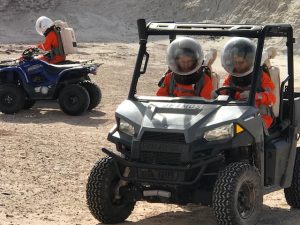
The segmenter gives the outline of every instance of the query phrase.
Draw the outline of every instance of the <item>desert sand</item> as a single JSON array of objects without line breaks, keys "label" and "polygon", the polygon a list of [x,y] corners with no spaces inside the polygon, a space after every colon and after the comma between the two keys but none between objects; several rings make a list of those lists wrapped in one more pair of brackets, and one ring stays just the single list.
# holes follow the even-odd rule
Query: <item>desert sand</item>
[{"label": "desert sand", "polygon": [[[75,59],[96,59],[96,62],[104,63],[100,68],[97,75],[91,78],[102,88],[103,96],[101,104],[93,111],[79,117],[70,117],[61,112],[56,102],[39,102],[30,110],[22,111],[15,115],[0,115],[0,224],[41,225],[71,224],[94,225],[99,224],[91,215],[86,205],[85,194],[85,187],[89,173],[95,162],[105,155],[99,150],[104,146],[114,149],[114,146],[106,140],[107,133],[114,124],[114,112],[118,104],[127,97],[130,82],[138,46],[137,44],[116,43],[80,44],[81,54],[71,56]],[[212,210],[207,207],[190,205],[182,207],[173,205],[153,204],[139,202],[127,223],[147,225],[154,224],[186,225],[195,224],[216,225]],[[299,210],[291,210],[285,201],[282,190],[265,196],[263,213],[259,225],[276,224],[294,225],[300,222],[300,215]],[[156,90],[157,81],[166,67],[165,63],[164,54],[167,44],[167,40],[161,40],[149,44],[149,51],[151,55],[148,72],[140,79],[139,93],[153,95]],[[0,45],[0,59],[15,58],[20,55],[24,46],[15,45]],[[272,61],[274,65],[279,65],[282,71],[286,71],[286,63],[282,54]],[[214,70],[224,75],[218,58],[214,66]],[[222,48],[223,41],[216,40],[213,45]],[[209,49],[211,41],[205,43],[205,49]],[[300,59],[296,57],[296,63]],[[300,87],[300,81],[296,84]]]},{"label": "desert sand", "polygon": [[[300,0],[279,1],[269,0],[262,1],[232,0],[194,0],[184,1],[124,0],[120,1],[88,0],[61,1],[57,0],[28,1],[22,0],[2,0],[0,4],[0,12],[2,16],[0,22],[0,60],[19,57],[26,46],[33,45],[42,39],[35,33],[34,26],[36,18],[42,15],[50,16],[54,19],[64,19],[75,29],[79,43],[80,53],[69,57],[73,60],[94,59],[100,63],[104,63],[92,80],[100,86],[103,96],[101,104],[94,110],[80,117],[70,117],[61,112],[56,102],[39,102],[30,110],[22,111],[15,115],[4,115],[0,113],[0,225],[95,225],[99,223],[92,217],[86,205],[85,188],[89,172],[97,160],[105,155],[99,150],[104,147],[115,148],[106,139],[108,132],[115,123],[114,114],[115,109],[127,96],[138,46],[137,42],[136,19],[142,17],[153,20],[200,21],[235,23],[291,23],[295,29],[295,36],[299,38],[300,20]],[[193,224],[216,225],[212,210],[207,207],[190,205],[182,207],[174,205],[139,203],[125,224],[150,225],[154,224],[175,225],[189,225]],[[300,224],[300,210],[291,210],[284,199],[283,190],[267,195],[264,199],[264,208],[259,225],[291,225]],[[165,58],[166,40],[159,40],[155,43],[149,43],[149,51],[151,55],[148,72],[141,78],[138,92],[147,95],[153,95],[157,88],[157,81],[166,69]],[[272,63],[280,67],[284,79],[286,72],[286,62],[283,39],[269,41],[268,45],[276,46],[280,50],[277,58]],[[219,40],[203,42],[205,50],[213,47],[220,51],[226,40]],[[300,57],[295,55],[295,68],[296,86],[300,92],[299,67]],[[219,58],[212,68],[220,74],[224,74]],[[299,45],[296,41],[295,53],[298,53]]]}]

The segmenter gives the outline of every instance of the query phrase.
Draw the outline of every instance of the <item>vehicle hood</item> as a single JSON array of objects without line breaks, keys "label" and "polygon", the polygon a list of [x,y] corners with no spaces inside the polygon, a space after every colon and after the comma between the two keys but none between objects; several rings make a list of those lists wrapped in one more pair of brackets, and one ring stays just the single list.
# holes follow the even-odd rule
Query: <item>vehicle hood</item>
[{"label": "vehicle hood", "polygon": [[134,126],[141,136],[144,131],[183,133],[187,134],[186,137],[191,137],[191,141],[197,137],[201,136],[207,130],[215,128],[219,126],[231,123],[235,121],[243,119],[255,114],[258,111],[253,107],[249,106],[227,105],[227,106],[216,104],[193,104],[187,103],[165,102],[144,102],[125,100],[118,108],[116,112],[116,116],[125,120]]}]

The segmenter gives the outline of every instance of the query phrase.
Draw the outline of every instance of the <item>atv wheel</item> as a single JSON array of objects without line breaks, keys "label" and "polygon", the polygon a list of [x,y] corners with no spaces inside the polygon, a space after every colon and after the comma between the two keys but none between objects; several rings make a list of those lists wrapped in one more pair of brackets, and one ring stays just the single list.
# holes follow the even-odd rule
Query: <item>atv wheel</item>
[{"label": "atv wheel", "polygon": [[88,110],[92,110],[93,109],[99,105],[101,101],[102,95],[100,88],[94,83],[87,81],[86,81],[82,83],[82,86],[88,91],[90,98],[90,106],[89,104]]},{"label": "atv wheel", "polygon": [[35,100],[27,99],[26,98],[25,103],[23,109],[27,109],[25,110],[30,109],[34,106],[35,103]]},{"label": "atv wheel", "polygon": [[59,95],[59,103],[62,110],[67,114],[75,116],[83,114],[87,110],[90,103],[90,98],[88,93],[86,89],[83,87],[77,84],[71,84],[63,88]]},{"label": "atv wheel", "polygon": [[300,152],[297,147],[297,152],[296,159],[294,167],[293,177],[291,186],[289,188],[285,188],[284,190],[285,196],[287,202],[292,208],[296,208],[299,209],[300,207]]},{"label": "atv wheel", "polygon": [[16,113],[22,109],[25,103],[25,94],[23,90],[21,88],[14,84],[5,84],[0,86],[0,111],[6,114],[12,114]]},{"label": "atv wheel", "polygon": [[219,225],[255,225],[258,221],[263,202],[262,188],[259,171],[254,167],[247,163],[243,162],[237,162],[229,165],[222,171],[220,173],[214,186],[212,204]]},{"label": "atv wheel", "polygon": [[87,199],[87,204],[93,216],[102,223],[111,224],[124,222],[128,218],[135,206],[135,202],[130,202],[126,201],[122,198],[118,200],[114,199],[115,193],[115,189],[120,179],[119,178],[116,172],[116,168],[113,162],[113,159],[109,157],[106,157],[97,162],[97,163],[92,170],[90,175],[88,179],[86,195]]}]

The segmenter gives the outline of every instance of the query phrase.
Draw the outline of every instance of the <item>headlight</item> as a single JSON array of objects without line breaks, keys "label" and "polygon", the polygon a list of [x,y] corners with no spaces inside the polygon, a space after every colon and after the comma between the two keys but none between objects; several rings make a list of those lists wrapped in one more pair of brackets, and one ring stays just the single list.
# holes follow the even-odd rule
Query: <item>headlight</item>
[{"label": "headlight", "polygon": [[93,66],[92,65],[89,69],[89,72],[92,74],[96,75],[97,73],[97,67]]},{"label": "headlight", "polygon": [[204,137],[207,141],[211,141],[220,140],[231,138],[234,136],[234,128],[233,124],[230,124],[226,125],[216,128],[212,130],[207,131],[204,133]]},{"label": "headlight", "polygon": [[135,131],[134,127],[127,122],[121,119],[120,118],[119,127],[119,131],[120,131],[127,134],[131,136],[134,136],[135,132]]}]

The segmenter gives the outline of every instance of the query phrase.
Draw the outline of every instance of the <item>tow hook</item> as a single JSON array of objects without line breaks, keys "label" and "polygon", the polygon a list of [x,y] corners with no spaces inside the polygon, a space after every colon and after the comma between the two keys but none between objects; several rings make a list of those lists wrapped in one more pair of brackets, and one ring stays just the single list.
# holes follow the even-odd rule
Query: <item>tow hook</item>
[{"label": "tow hook", "polygon": [[[120,180],[117,185],[115,189],[115,195],[114,200],[120,200],[121,198],[120,192],[120,188],[127,185],[128,183],[129,182],[121,179]],[[128,177],[130,172],[130,168],[128,167],[126,167],[123,173],[123,177]]]}]

